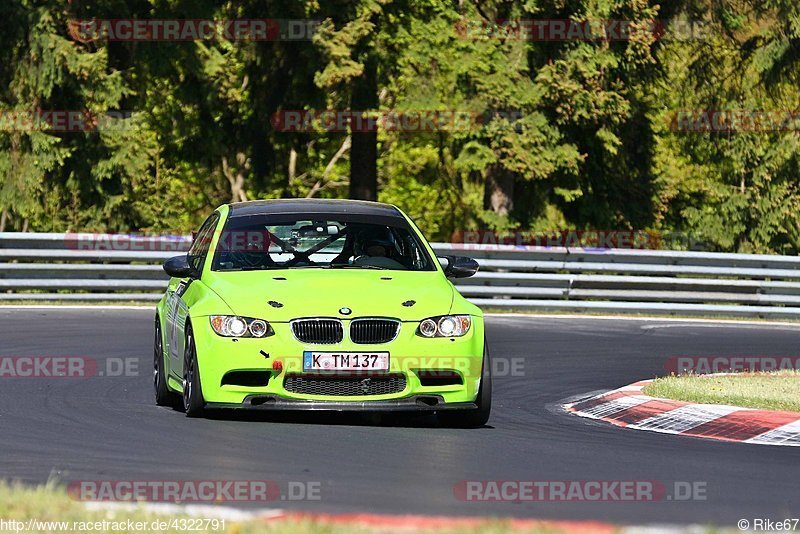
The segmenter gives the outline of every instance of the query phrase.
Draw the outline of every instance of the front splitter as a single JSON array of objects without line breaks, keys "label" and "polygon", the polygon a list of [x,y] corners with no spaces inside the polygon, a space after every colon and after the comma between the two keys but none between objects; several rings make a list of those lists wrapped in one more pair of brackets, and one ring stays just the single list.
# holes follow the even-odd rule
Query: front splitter
[{"label": "front splitter", "polygon": [[206,407],[210,409],[233,409],[287,411],[349,411],[362,412],[366,411],[383,412],[432,412],[450,410],[471,410],[479,408],[473,402],[446,403],[441,395],[417,395],[401,399],[392,400],[350,401],[327,401],[283,398],[276,395],[248,395],[242,403],[207,403]]}]

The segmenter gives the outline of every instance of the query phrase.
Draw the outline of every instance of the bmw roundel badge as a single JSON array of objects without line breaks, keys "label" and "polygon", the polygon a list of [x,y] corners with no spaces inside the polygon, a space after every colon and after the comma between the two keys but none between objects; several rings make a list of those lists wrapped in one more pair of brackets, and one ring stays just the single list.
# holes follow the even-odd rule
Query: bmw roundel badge
[{"label": "bmw roundel badge", "polygon": [[352,311],[350,308],[346,307],[342,307],[341,309],[340,307],[339,313],[343,315],[349,315],[353,312]]}]

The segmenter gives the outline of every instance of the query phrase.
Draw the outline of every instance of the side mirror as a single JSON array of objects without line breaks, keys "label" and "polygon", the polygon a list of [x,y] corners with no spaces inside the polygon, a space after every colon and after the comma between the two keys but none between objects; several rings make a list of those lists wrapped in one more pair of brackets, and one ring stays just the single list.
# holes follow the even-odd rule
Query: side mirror
[{"label": "side mirror", "polygon": [[[442,264],[443,266],[445,275],[449,278],[463,278],[470,277],[476,274],[479,269],[479,265],[477,261],[471,258],[462,256],[444,256],[439,258]],[[446,260],[443,263],[441,260]]]},{"label": "side mirror", "polygon": [[196,277],[197,275],[194,269],[189,263],[187,255],[182,255],[171,258],[164,262],[163,267],[164,271],[171,277],[178,278]]}]

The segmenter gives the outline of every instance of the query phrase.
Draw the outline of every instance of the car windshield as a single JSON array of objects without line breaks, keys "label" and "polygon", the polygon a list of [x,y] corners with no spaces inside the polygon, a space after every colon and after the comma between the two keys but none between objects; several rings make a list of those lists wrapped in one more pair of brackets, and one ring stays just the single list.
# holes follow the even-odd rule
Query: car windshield
[{"label": "car windshield", "polygon": [[226,222],[215,251],[212,270],[219,271],[264,270],[310,268],[373,269],[423,271],[435,270],[433,262],[418,238],[404,220],[388,224],[370,223],[363,220],[349,221],[345,215],[335,219],[299,218],[292,220],[273,221],[268,217],[233,217]]}]

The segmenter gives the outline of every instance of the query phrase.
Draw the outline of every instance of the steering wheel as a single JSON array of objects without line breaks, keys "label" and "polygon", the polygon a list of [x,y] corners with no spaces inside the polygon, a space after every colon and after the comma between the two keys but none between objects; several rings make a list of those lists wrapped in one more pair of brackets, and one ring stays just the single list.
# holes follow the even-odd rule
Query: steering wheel
[{"label": "steering wheel", "polygon": [[257,250],[257,245],[254,243],[248,243],[244,250],[232,250],[228,252],[229,257],[232,262],[237,265],[248,268],[271,267],[276,265],[266,250]]}]

